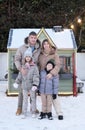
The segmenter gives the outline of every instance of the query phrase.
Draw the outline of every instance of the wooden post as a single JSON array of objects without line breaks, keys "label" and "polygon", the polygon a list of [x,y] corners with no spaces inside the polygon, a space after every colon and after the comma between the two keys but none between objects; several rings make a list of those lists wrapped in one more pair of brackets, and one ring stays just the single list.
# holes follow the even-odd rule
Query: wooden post
[{"label": "wooden post", "polygon": [[75,53],[73,53],[72,56],[73,69],[73,96],[77,96],[77,92],[76,81],[76,70],[75,57]]}]

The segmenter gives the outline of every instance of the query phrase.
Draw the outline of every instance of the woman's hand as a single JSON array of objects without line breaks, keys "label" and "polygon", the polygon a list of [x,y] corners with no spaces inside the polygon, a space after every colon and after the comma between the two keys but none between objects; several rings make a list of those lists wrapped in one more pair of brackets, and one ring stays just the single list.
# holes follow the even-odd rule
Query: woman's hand
[{"label": "woman's hand", "polygon": [[52,76],[52,75],[50,72],[49,75],[48,73],[46,77],[48,78],[46,79],[50,79]]}]

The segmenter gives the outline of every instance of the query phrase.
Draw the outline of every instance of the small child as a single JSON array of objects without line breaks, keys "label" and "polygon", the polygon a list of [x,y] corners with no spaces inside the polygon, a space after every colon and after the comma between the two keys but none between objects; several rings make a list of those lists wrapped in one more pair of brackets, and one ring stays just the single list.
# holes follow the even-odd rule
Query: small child
[{"label": "small child", "polygon": [[30,48],[24,53],[25,64],[22,66],[22,68],[24,71],[23,75],[20,71],[19,74],[15,82],[14,86],[16,87],[17,84],[15,83],[20,83],[21,81],[22,86],[21,84],[22,88],[23,96],[23,101],[22,110],[23,118],[26,118],[27,114],[28,98],[28,92],[30,92],[31,104],[32,113],[32,117],[33,117],[37,116],[35,115],[36,107],[36,99],[35,97],[37,96],[35,96],[37,88],[37,87],[39,84],[39,74],[38,67],[34,64],[32,56],[32,52]]},{"label": "small child", "polygon": [[48,119],[51,120],[53,119],[52,114],[52,98],[55,99],[56,99],[58,92],[58,88],[56,84],[58,83],[58,81],[56,77],[57,76],[53,76],[49,79],[48,80],[47,76],[50,72],[55,66],[54,60],[52,59],[48,61],[46,65],[46,68],[40,72],[40,83],[39,90],[41,95],[42,107],[42,113],[41,111],[40,115],[38,119],[42,119],[46,117],[47,114]]}]

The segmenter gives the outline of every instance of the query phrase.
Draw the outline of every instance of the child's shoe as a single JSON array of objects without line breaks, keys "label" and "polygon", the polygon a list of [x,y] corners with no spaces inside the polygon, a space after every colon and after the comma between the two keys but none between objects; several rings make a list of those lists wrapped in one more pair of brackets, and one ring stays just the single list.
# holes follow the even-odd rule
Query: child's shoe
[{"label": "child's shoe", "polygon": [[39,119],[47,118],[46,117],[46,113],[41,112],[38,118]]},{"label": "child's shoe", "polygon": [[[38,111],[37,107],[35,113],[38,114],[39,114],[39,109]],[[32,108],[30,106],[30,112],[32,112]]]},{"label": "child's shoe", "polygon": [[47,115],[49,120],[53,120],[52,113],[53,112],[51,112],[47,113]]},{"label": "child's shoe", "polygon": [[27,117],[27,115],[23,115],[22,114],[21,119],[26,119]]},{"label": "child's shoe", "polygon": [[36,118],[36,114],[32,114],[32,118]]}]

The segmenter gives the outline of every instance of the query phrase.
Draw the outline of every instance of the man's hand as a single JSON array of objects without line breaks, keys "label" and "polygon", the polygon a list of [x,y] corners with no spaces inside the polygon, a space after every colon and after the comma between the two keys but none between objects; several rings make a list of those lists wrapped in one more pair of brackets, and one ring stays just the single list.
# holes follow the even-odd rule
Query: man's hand
[{"label": "man's hand", "polygon": [[21,71],[22,75],[26,75],[27,74],[27,70],[26,69],[22,67],[20,73]]}]

